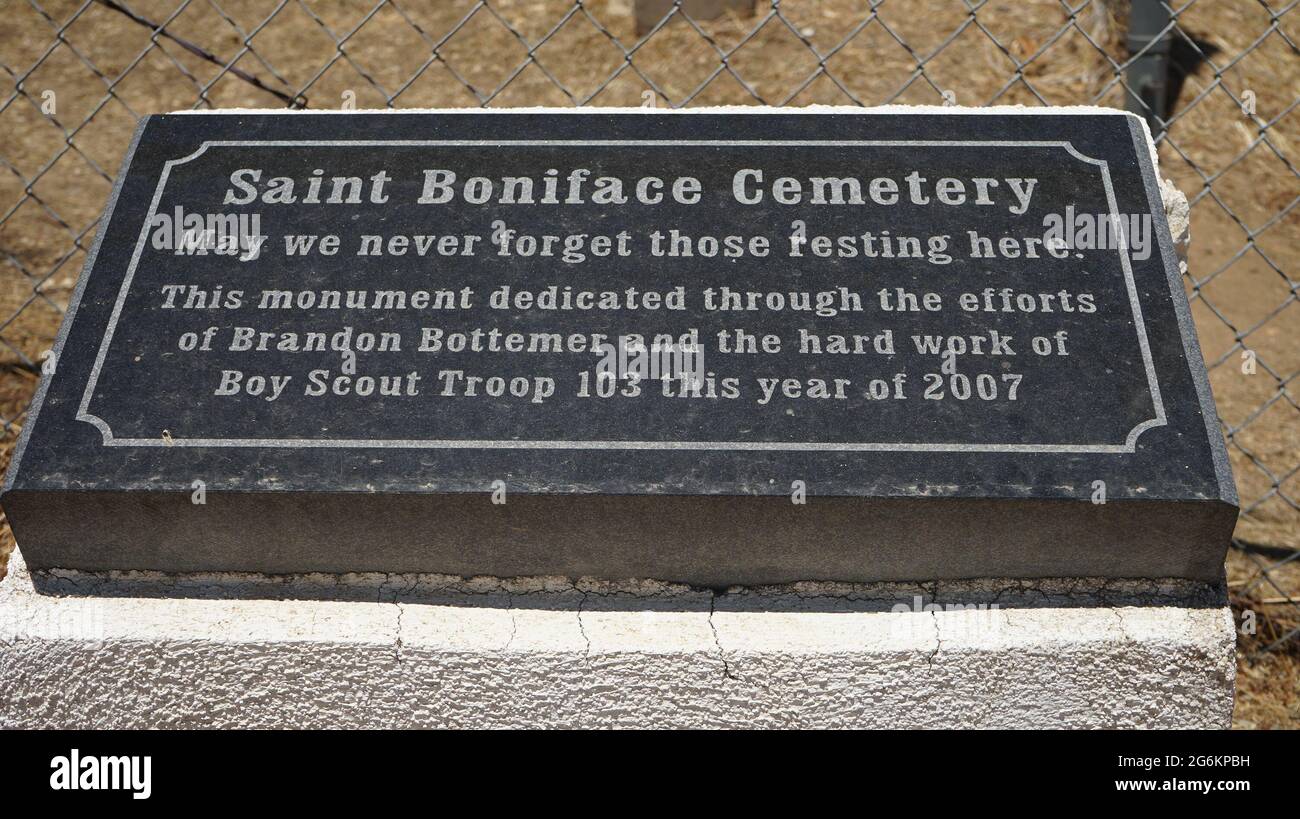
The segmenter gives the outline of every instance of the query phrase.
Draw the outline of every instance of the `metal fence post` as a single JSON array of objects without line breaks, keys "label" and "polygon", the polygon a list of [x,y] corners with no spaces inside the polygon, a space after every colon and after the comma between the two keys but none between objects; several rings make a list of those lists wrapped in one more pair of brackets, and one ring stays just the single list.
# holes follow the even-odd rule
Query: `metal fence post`
[{"label": "metal fence post", "polygon": [[1132,0],[1127,38],[1129,53],[1137,56],[1131,60],[1126,71],[1125,81],[1127,86],[1126,109],[1146,119],[1154,138],[1158,140],[1163,136],[1164,118],[1167,114],[1167,98],[1169,59],[1172,41],[1168,33],[1171,17],[1169,9],[1162,0]]}]

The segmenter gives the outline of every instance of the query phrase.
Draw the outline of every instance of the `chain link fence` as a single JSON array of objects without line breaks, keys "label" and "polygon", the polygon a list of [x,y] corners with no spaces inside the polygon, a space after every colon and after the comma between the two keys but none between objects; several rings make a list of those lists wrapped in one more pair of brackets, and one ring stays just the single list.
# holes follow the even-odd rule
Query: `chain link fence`
[{"label": "chain link fence", "polygon": [[[1300,409],[1291,383],[1300,369],[1300,321],[1296,272],[1300,265],[1300,112],[1300,14],[1296,1],[1236,0],[1000,0],[477,0],[326,2],[299,0],[0,0],[0,260],[0,412],[7,458],[94,233],[120,159],[140,115],[183,108],[274,107],[302,108],[596,106],[963,104],[1104,105],[1143,112],[1158,137],[1162,173],[1188,194],[1193,236],[1186,282],[1241,493],[1242,509],[1228,580],[1243,632],[1243,687],[1257,671],[1264,688],[1277,682],[1283,658],[1293,663],[1289,685],[1299,690],[1300,622]],[[1300,720],[1295,690],[1278,717]]]}]

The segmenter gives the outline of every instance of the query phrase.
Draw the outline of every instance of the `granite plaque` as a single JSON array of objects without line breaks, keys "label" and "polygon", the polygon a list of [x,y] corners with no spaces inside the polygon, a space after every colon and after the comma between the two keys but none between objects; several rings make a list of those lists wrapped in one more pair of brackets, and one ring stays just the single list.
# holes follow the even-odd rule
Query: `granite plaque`
[{"label": "granite plaque", "polygon": [[1218,577],[1237,503],[1142,124],[1122,113],[896,111],[709,113],[619,112],[215,113],[150,116],[137,132],[9,472],[2,502],[29,565],[39,568],[296,571],[423,571],[459,574],[650,577],[704,584],[1002,576]]}]

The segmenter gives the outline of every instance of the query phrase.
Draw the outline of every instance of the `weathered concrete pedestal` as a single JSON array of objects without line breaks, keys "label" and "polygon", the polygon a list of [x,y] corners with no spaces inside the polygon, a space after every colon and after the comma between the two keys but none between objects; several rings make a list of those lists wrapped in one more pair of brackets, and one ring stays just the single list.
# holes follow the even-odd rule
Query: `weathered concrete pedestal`
[{"label": "weathered concrete pedestal", "polygon": [[30,573],[17,553],[0,588],[0,727],[1227,727],[1233,710],[1234,628],[1220,588],[1190,582],[1044,581],[853,585],[816,584],[714,593],[650,582],[620,584],[538,579],[510,581],[405,575],[300,576]]}]

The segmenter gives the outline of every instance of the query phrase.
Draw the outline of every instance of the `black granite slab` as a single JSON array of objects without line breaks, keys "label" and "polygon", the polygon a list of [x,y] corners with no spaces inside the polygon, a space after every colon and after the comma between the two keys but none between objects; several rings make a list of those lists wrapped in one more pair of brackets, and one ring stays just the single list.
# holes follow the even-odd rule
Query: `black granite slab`
[{"label": "black granite slab", "polygon": [[[428,571],[460,574],[646,576],[703,584],[1001,576],[1218,577],[1236,514],[1236,496],[1141,124],[1121,113],[222,113],[152,116],[140,126],[8,474],[2,502],[28,563],[36,568],[299,571]],[[596,378],[599,352],[630,333],[700,342],[699,396],[682,395],[683,381]],[[1050,246],[1042,241],[1049,214],[1150,216],[1124,247]],[[231,254],[175,245],[193,216],[225,215],[212,237],[249,216]],[[672,252],[671,231],[690,237],[692,256]],[[286,237],[311,237],[310,250],[290,256]]]}]

